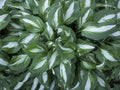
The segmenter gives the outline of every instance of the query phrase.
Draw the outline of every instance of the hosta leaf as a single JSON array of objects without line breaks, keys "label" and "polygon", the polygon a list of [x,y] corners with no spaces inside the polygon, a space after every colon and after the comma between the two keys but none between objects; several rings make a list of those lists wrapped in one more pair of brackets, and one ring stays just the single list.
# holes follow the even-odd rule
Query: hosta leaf
[{"label": "hosta leaf", "polygon": [[75,52],[74,51],[76,48],[75,44],[71,42],[72,43],[69,42],[64,45],[62,45],[58,40],[56,43],[56,49],[59,55],[63,57],[61,58],[71,59],[75,57]]},{"label": "hosta leaf", "polygon": [[0,30],[4,29],[8,24],[10,22],[10,18],[9,14],[1,14],[0,17]]},{"label": "hosta leaf", "polygon": [[27,45],[23,46],[24,53],[25,51],[29,56],[33,58],[38,54],[42,52],[46,52],[47,50],[44,44],[40,44],[33,42],[34,43],[30,43]]},{"label": "hosta leaf", "polygon": [[[115,10],[102,10],[98,12],[97,12],[95,16],[95,21],[98,23],[107,23],[112,24],[116,23],[116,14]],[[101,15],[101,13],[102,13],[102,14]]]},{"label": "hosta leaf", "polygon": [[95,49],[95,45],[94,45],[88,41],[89,42],[81,41],[83,40],[78,40],[77,43],[77,52],[79,56],[83,55]]},{"label": "hosta leaf", "polygon": [[25,16],[30,15],[30,12],[24,11],[19,11],[21,10],[17,11],[19,10],[11,12],[13,13],[12,19],[13,18],[15,18],[20,19]]},{"label": "hosta leaf", "polygon": [[86,69],[95,69],[96,65],[93,63],[85,61],[82,61],[81,64],[82,67]]},{"label": "hosta leaf", "polygon": [[39,34],[35,33],[27,33],[25,34],[24,34],[22,38],[20,43],[24,45],[25,44],[29,44],[30,42],[34,42],[38,40],[39,36]]},{"label": "hosta leaf", "polygon": [[94,7],[95,3],[95,1],[93,0],[78,0],[80,4],[80,8],[82,9],[92,7]]},{"label": "hosta leaf", "polygon": [[30,15],[26,16],[25,17],[21,19],[21,21],[29,32],[39,32],[43,31],[43,28],[44,24],[42,20],[38,17]]},{"label": "hosta leaf", "polygon": [[120,31],[117,31],[113,33],[109,36],[115,37],[119,37],[120,35]]},{"label": "hosta leaf", "polygon": [[[96,53],[98,60],[100,60],[102,66],[102,62],[103,63],[103,66],[104,66],[105,63],[106,66],[110,67],[113,67],[117,65],[119,65],[118,61],[120,57],[119,58],[118,51],[119,53],[119,48],[118,47],[114,47],[114,48],[110,46],[106,45],[104,45],[100,48],[101,49],[96,52]],[[105,62],[104,64],[103,62],[106,61]],[[113,63],[114,63],[114,64],[113,65]]]},{"label": "hosta leaf", "polygon": [[[95,77],[94,72],[88,72],[87,70],[86,74],[83,74],[83,78],[81,78],[80,83],[81,83],[82,87],[81,87],[81,90],[83,89],[83,90],[94,90],[96,88],[96,85],[97,85],[96,83],[98,83],[96,82],[96,77]],[[84,88],[84,89],[83,88]]]},{"label": "hosta leaf", "polygon": [[108,60],[112,62],[115,61],[117,61],[107,50],[101,49],[101,52],[104,57]]},{"label": "hosta leaf", "polygon": [[[50,25],[53,25],[51,26],[55,28],[62,24],[63,19],[62,21],[63,16],[62,18],[63,14],[62,16],[63,12],[62,14],[62,6],[61,5],[57,3],[58,4],[54,4],[49,10],[48,15],[48,23],[50,23]],[[59,20],[59,18],[60,18],[60,19]]]},{"label": "hosta leaf", "polygon": [[54,52],[49,52],[52,53],[50,57],[50,59],[48,56],[49,64],[49,69],[50,69],[55,66],[58,62],[61,62],[56,60],[59,58],[57,58],[58,54],[57,51],[52,51]]},{"label": "hosta leaf", "polygon": [[12,54],[18,52],[20,50],[20,46],[18,40],[19,42],[19,38],[15,36],[9,36],[3,39],[3,43],[1,49],[2,50],[6,52],[7,53]]},{"label": "hosta leaf", "polygon": [[41,17],[43,17],[44,20],[47,16],[46,15],[47,8],[48,9],[51,5],[52,0],[40,0],[39,3],[40,3],[39,8],[39,13]]},{"label": "hosta leaf", "polygon": [[8,66],[9,66],[10,70],[15,71],[17,71],[13,73],[24,71],[22,70],[27,69],[25,68],[29,65],[30,61],[30,57],[29,56],[25,54],[20,54],[22,55],[17,55],[13,57],[12,58]]},{"label": "hosta leaf", "polygon": [[59,28],[58,26],[57,34],[60,35],[61,41],[63,42],[67,40],[68,41],[72,41],[76,40],[75,34],[71,28],[64,26],[60,26]]},{"label": "hosta leaf", "polygon": [[46,71],[47,69],[48,71],[48,62],[46,54],[42,53],[39,55],[38,55],[34,58],[30,67],[30,71],[33,73],[38,74],[40,74]]},{"label": "hosta leaf", "polygon": [[110,34],[115,31],[115,29],[116,25],[108,25],[97,27],[99,26],[90,25],[92,26],[87,26],[86,28],[82,30],[82,35],[86,37],[94,40],[98,40],[102,39],[106,37]]},{"label": "hosta leaf", "polygon": [[90,18],[91,18],[93,14],[93,11],[90,7],[84,14],[81,18],[82,19],[81,22],[83,24]]},{"label": "hosta leaf", "polygon": [[105,87],[105,82],[102,78],[98,76],[97,79],[99,84],[103,87]]},{"label": "hosta leaf", "polygon": [[9,63],[9,59],[8,55],[4,54],[5,53],[0,52],[0,70],[5,69],[7,67]]},{"label": "hosta leaf", "polygon": [[1,1],[0,2],[0,9],[2,9],[3,8],[6,1],[7,0],[3,0]]},{"label": "hosta leaf", "polygon": [[78,81],[77,84],[70,90],[76,90],[80,89],[80,83]]},{"label": "hosta leaf", "polygon": [[14,3],[10,1],[7,0],[5,4],[6,7],[12,9],[24,10],[23,5],[23,3],[14,2]]},{"label": "hosta leaf", "polygon": [[46,24],[46,25],[44,33],[47,39],[49,40],[53,40],[55,36],[53,29],[47,21]]},{"label": "hosta leaf", "polygon": [[67,1],[65,2],[64,13],[64,22],[65,24],[69,24],[76,20],[79,14],[78,10],[79,12],[79,6],[77,1],[71,0],[72,1]]},{"label": "hosta leaf", "polygon": [[118,0],[117,8],[120,9],[120,0]]},{"label": "hosta leaf", "polygon": [[9,53],[14,53],[18,52],[20,48],[19,43],[14,41],[15,42],[9,42],[4,45],[3,45],[1,49],[6,52]]},{"label": "hosta leaf", "polygon": [[15,31],[20,32],[21,29],[21,31],[24,30],[24,26],[21,24],[20,23],[20,22],[17,23],[11,22],[8,28],[10,32],[11,31]]},{"label": "hosta leaf", "polygon": [[37,0],[25,0],[24,5],[24,7],[27,9],[31,9],[29,10],[33,11],[34,14],[38,13],[38,11],[39,1]]},{"label": "hosta leaf", "polygon": [[104,60],[101,64],[97,65],[96,66],[97,69],[103,69],[105,65],[105,61]]},{"label": "hosta leaf", "polygon": [[35,90],[37,87],[39,81],[38,78],[34,78],[33,84],[31,88],[31,90]]},{"label": "hosta leaf", "polygon": [[[14,90],[17,90],[21,88],[22,86],[23,88],[24,83],[26,83],[29,79],[31,75],[31,73],[30,72],[26,73],[26,74],[21,76],[20,80],[16,80],[19,82],[15,83],[14,87],[13,85],[10,86],[14,88]],[[16,81],[15,80],[15,82],[16,82]]]},{"label": "hosta leaf", "polygon": [[[71,84],[72,80],[74,80],[72,78],[74,77],[74,73],[73,75],[72,73],[74,69],[73,70],[71,61],[66,59],[66,60],[63,61],[60,65],[60,66],[55,68],[55,75],[57,75],[58,80],[59,78],[60,86],[66,88],[64,89],[69,89],[72,83]],[[71,82],[69,82],[70,80]]]}]

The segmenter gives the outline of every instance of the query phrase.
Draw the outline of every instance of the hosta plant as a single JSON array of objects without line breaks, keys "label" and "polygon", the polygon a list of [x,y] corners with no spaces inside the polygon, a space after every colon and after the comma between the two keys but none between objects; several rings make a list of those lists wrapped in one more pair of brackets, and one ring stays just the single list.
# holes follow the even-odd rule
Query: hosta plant
[{"label": "hosta plant", "polygon": [[120,0],[1,0],[0,3],[0,90],[119,90],[120,88]]}]

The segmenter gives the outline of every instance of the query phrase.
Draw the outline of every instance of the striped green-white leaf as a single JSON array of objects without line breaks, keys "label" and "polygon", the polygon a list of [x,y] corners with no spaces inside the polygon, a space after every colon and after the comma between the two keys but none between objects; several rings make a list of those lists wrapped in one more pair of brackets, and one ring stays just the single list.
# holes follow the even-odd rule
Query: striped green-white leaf
[{"label": "striped green-white leaf", "polygon": [[15,18],[20,19],[25,16],[30,15],[30,12],[24,11],[13,11],[15,12],[11,12],[13,13],[12,18]]},{"label": "striped green-white leaf", "polygon": [[117,15],[117,19],[120,19],[120,12],[118,12]]},{"label": "striped green-white leaf", "polygon": [[43,16],[43,19],[46,19],[47,16],[46,15],[47,9],[50,7],[52,0],[40,0],[39,3],[39,13],[42,18]]},{"label": "striped green-white leaf", "polygon": [[76,40],[75,34],[73,30],[71,28],[64,26],[59,26],[57,29],[57,34],[60,35],[61,41],[63,41],[63,42],[67,40],[68,41],[72,41]]},{"label": "striped green-white leaf", "polygon": [[23,48],[24,52],[28,54],[29,56],[33,58],[35,56],[40,53],[44,52],[48,51],[47,50],[44,44],[41,44],[33,42],[32,44],[32,42],[28,44],[23,46]]},{"label": "striped green-white leaf", "polygon": [[[23,30],[24,29],[24,26],[21,23],[18,22],[18,23],[11,22],[8,28],[9,28],[9,31],[15,31],[19,33],[23,31],[20,31],[20,30]],[[19,31],[18,30],[19,30]],[[13,32],[12,33],[13,33]],[[15,32],[14,33],[15,33]]]},{"label": "striped green-white leaf", "polygon": [[78,55],[82,55],[91,51],[95,49],[95,45],[94,45],[88,41],[89,42],[86,42],[82,40],[78,40],[77,43],[77,51]]},{"label": "striped green-white leaf", "polygon": [[43,31],[44,22],[43,24],[43,22],[39,17],[31,15],[28,15],[24,17],[21,19],[21,21],[29,32],[39,32]]},{"label": "striped green-white leaf", "polygon": [[91,7],[91,4],[92,0],[84,0],[84,8]]},{"label": "striped green-white leaf", "polygon": [[96,0],[78,0],[80,5],[80,9],[82,10],[87,8],[94,7],[96,2],[94,1]]},{"label": "striped green-white leaf", "polygon": [[88,21],[89,18],[91,18],[93,11],[90,7],[84,14],[81,18],[81,23],[83,24],[87,21]]},{"label": "striped green-white leaf", "polygon": [[99,40],[104,38],[108,36],[110,36],[108,35],[115,31],[115,29],[116,25],[108,25],[97,27],[99,26],[91,26],[93,25],[85,27],[82,31],[82,35],[88,38],[95,40]]},{"label": "striped green-white leaf", "polygon": [[97,84],[96,85],[97,82],[95,74],[94,76],[95,73],[87,71],[88,72],[84,75],[83,79],[80,80],[80,82],[82,86],[82,88],[85,88],[82,90],[94,90],[95,89]]},{"label": "striped green-white leaf", "polygon": [[54,33],[53,29],[49,23],[47,21],[46,24],[44,33],[47,39],[49,40],[53,40],[55,36]]},{"label": "striped green-white leaf", "polygon": [[1,49],[6,52],[9,53],[15,53],[19,51],[20,47],[18,42],[14,41],[13,42],[9,42],[3,45]]},{"label": "striped green-white leaf", "polygon": [[8,66],[9,62],[9,57],[5,54],[1,52],[0,53],[0,70],[4,69],[4,67]]},{"label": "striped green-white leaf", "polygon": [[84,90],[91,90],[91,83],[90,76],[88,75],[85,85],[85,86]]},{"label": "striped green-white leaf", "polygon": [[101,10],[96,13],[94,17],[95,22],[99,23],[100,24],[112,24],[116,23],[116,14],[115,10],[107,9],[103,9],[105,10]]},{"label": "striped green-white leaf", "polygon": [[76,90],[80,89],[80,83],[78,81],[76,84],[71,90]]},{"label": "striped green-white leaf", "polygon": [[47,59],[45,57],[42,62],[41,60],[33,69],[33,70],[37,69],[42,68],[42,67],[47,61]]},{"label": "striped green-white leaf", "polygon": [[37,87],[39,82],[38,78],[36,78],[38,77],[34,78],[32,88],[31,86],[31,90],[36,90]]},{"label": "striped green-white leaf", "polygon": [[0,9],[2,9],[4,7],[6,0],[1,0],[0,3]]},{"label": "striped green-white leaf", "polygon": [[76,49],[75,46],[75,44],[71,42],[71,43],[68,42],[67,44],[67,41],[65,45],[60,44],[62,43],[58,41],[56,43],[56,49],[59,55],[63,57],[61,58],[70,59],[71,59],[76,56],[75,55],[74,49]]},{"label": "striped green-white leaf", "polygon": [[118,0],[117,8],[120,9],[120,0]]},{"label": "striped green-white leaf", "polygon": [[[49,59],[48,57],[49,63],[49,69],[53,68],[59,61],[57,61],[58,57],[57,59],[58,54],[57,51],[54,51],[51,55]],[[50,53],[51,53],[51,52],[50,51]]]},{"label": "striped green-white leaf", "polygon": [[54,81],[56,80],[53,80],[50,86],[50,90],[54,90],[56,82]]},{"label": "striped green-white leaf", "polygon": [[[25,10],[22,3],[19,3],[15,2],[17,3],[12,3],[9,2],[5,5],[10,7],[9,8],[13,9],[24,10]],[[9,3],[10,3],[10,4],[9,5]]]},{"label": "striped green-white leaf", "polygon": [[27,9],[31,10],[34,14],[38,14],[38,12],[39,0],[25,0],[24,4],[24,8]]},{"label": "striped green-white leaf", "polygon": [[72,83],[74,77],[74,73],[72,72],[74,72],[74,68],[71,67],[73,66],[71,60],[65,59],[64,59],[62,63],[60,63],[59,67],[56,67],[54,68],[55,74],[59,80],[57,81],[60,83],[60,87],[65,87],[63,88],[68,89],[72,86],[70,85],[74,85]]},{"label": "striped green-white leaf", "polygon": [[113,33],[109,36],[116,37],[120,36],[120,31],[117,31]]},{"label": "striped green-white leaf", "polygon": [[14,73],[19,72],[20,72],[24,70],[24,68],[25,70],[28,65],[29,65],[30,61],[30,57],[29,56],[25,54],[23,54],[19,55],[13,56],[8,66],[9,66],[10,70],[17,71]]},{"label": "striped green-white leaf", "polygon": [[42,53],[39,55],[39,54],[34,58],[30,67],[30,71],[33,73],[38,74],[45,72],[47,69],[48,71],[48,62],[46,54]]},{"label": "striped green-white leaf", "polygon": [[84,61],[82,61],[81,64],[83,68],[88,69],[95,69],[96,66],[95,63]]},{"label": "striped green-white leaf", "polygon": [[48,15],[48,23],[51,25],[53,25],[51,26],[55,28],[62,24],[63,20],[61,19],[63,19],[62,6],[58,3],[57,3],[52,6],[51,7],[49,10]]},{"label": "striped green-white leaf", "polygon": [[64,13],[64,22],[67,24],[69,24],[73,22],[73,21],[77,19],[79,12],[78,14],[79,8],[78,2],[73,0],[74,1],[67,1],[65,2]]},{"label": "striped green-white leaf", "polygon": [[101,77],[97,76],[97,80],[99,84],[103,87],[105,87],[106,83],[105,82]]},{"label": "striped green-white leaf", "polygon": [[101,50],[101,54],[108,60],[111,62],[116,62],[117,61],[110,52],[104,49],[99,49]]},{"label": "striped green-white leaf", "polygon": [[21,88],[25,83],[26,82],[28,81],[31,75],[31,73],[29,71],[25,76],[23,80],[15,84],[17,85],[14,86],[14,90],[17,90]]},{"label": "striped green-white leaf", "polygon": [[98,20],[98,23],[102,23],[109,20],[114,18],[116,15],[114,14],[108,14],[110,15],[106,15]]},{"label": "striped green-white leaf", "polygon": [[0,30],[4,29],[8,24],[10,21],[10,16],[7,14],[1,14],[0,17]]},{"label": "striped green-white leaf", "polygon": [[44,88],[44,85],[41,84],[39,88],[39,90],[44,90],[45,86]]},{"label": "striped green-white leaf", "polygon": [[96,68],[99,69],[103,69],[105,65],[105,60],[100,64],[96,65]]},{"label": "striped green-white leaf", "polygon": [[21,42],[19,43],[24,44],[29,44],[31,42],[36,42],[34,41],[38,40],[39,36],[37,33],[28,33],[26,34],[25,34],[21,40]]},{"label": "striped green-white leaf", "polygon": [[42,79],[45,84],[48,80],[48,73],[47,72],[43,72],[42,75]]},{"label": "striped green-white leaf", "polygon": [[67,81],[67,72],[65,67],[64,64],[61,63],[60,66],[60,73],[61,77],[63,77],[65,84]]}]

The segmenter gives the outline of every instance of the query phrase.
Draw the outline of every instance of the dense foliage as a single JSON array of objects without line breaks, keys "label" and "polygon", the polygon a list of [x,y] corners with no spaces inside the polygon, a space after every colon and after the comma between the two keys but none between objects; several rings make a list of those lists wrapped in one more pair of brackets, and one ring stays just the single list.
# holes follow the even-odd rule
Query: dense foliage
[{"label": "dense foliage", "polygon": [[0,90],[119,90],[120,88],[120,0],[3,0],[0,7]]}]

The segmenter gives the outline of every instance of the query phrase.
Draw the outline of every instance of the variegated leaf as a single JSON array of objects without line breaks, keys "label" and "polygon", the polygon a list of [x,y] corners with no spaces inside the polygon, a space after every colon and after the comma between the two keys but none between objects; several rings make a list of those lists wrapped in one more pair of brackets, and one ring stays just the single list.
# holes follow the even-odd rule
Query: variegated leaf
[{"label": "variegated leaf", "polygon": [[21,19],[21,21],[29,32],[42,32],[43,30],[44,23],[43,22],[40,18],[35,16],[29,15],[26,16]]},{"label": "variegated leaf", "polygon": [[64,10],[65,9],[64,13],[64,17],[62,18],[64,18],[64,22],[67,24],[69,24],[76,20],[79,14],[78,11],[79,11],[79,7],[78,2],[73,0],[74,1],[66,1],[65,4]]},{"label": "variegated leaf", "polygon": [[108,34],[110,34],[116,30],[116,28],[115,30],[116,25],[108,25],[97,27],[99,26],[90,25],[92,26],[87,26],[86,28],[82,30],[82,35],[88,38],[95,40],[99,40],[104,38],[108,36],[110,35]]},{"label": "variegated leaf", "polygon": [[23,54],[19,55],[13,56],[8,66],[9,66],[10,70],[15,71],[17,72],[14,72],[14,73],[23,71],[23,69],[24,71],[29,64],[30,62],[30,57],[29,56],[25,54]]}]

